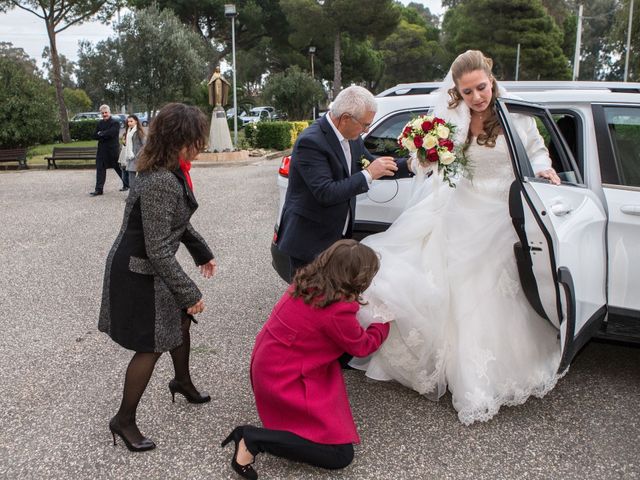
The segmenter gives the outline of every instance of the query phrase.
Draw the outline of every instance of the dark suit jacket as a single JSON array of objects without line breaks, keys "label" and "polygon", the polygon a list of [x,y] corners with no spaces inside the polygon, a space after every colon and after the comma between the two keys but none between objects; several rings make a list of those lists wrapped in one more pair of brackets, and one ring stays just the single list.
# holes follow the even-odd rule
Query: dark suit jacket
[{"label": "dark suit jacket", "polygon": [[[308,262],[336,241],[342,238],[346,220],[349,213],[351,221],[345,236],[350,237],[351,229],[355,215],[355,197],[369,189],[365,176],[361,172],[362,168],[360,160],[362,156],[370,160],[375,159],[365,147],[362,137],[350,142],[352,162],[350,176],[348,170],[344,153],[332,128],[327,114],[309,127],[299,136],[294,146],[290,165],[288,185],[277,237],[278,248],[285,254]],[[410,176],[405,160],[400,160],[396,177]]]},{"label": "dark suit jacket", "polygon": [[120,149],[119,138],[120,125],[117,119],[112,116],[107,120],[99,120],[94,137],[98,141],[98,145],[96,159],[96,164],[98,168],[116,168],[118,165],[118,158]]}]

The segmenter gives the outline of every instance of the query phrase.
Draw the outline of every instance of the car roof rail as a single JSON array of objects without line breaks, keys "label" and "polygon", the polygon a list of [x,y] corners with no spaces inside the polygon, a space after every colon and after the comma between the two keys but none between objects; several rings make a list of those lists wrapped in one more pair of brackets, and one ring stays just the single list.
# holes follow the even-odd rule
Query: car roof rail
[{"label": "car roof rail", "polygon": [[[636,82],[572,81],[499,81],[499,84],[503,86],[509,91],[513,92],[522,91],[540,91],[563,90],[600,90],[621,93],[640,93],[640,83]],[[412,95],[420,95],[429,94],[440,88],[441,82],[416,82],[414,83],[402,83],[388,89],[376,95],[378,97],[386,97]]]}]

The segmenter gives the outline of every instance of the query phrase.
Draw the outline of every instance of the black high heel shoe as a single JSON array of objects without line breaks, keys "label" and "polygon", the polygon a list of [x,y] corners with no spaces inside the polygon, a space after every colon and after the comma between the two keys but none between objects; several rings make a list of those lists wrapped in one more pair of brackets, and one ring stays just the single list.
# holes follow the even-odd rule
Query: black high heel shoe
[{"label": "black high heel shoe", "polygon": [[180,383],[176,379],[172,379],[169,384],[169,389],[172,395],[172,400],[175,404],[175,393],[179,393],[183,395],[189,403],[199,404],[208,402],[212,399],[207,393],[203,395],[197,392],[197,396],[192,394],[182,387]]},{"label": "black high heel shoe", "polygon": [[109,428],[112,434],[113,438],[114,445],[116,445],[116,435],[118,435],[123,441],[128,449],[133,452],[138,452],[150,450],[156,448],[156,444],[150,439],[145,437],[139,442],[131,443],[126,437],[123,432],[120,428],[116,423],[114,418],[112,418],[109,423]]},{"label": "black high heel shoe", "polygon": [[252,467],[253,462],[246,465],[240,465],[237,461],[237,457],[240,441],[243,437],[243,426],[239,426],[234,429],[225,440],[221,443],[221,447],[225,447],[229,442],[233,440],[235,444],[235,450],[231,461],[231,465],[234,471],[247,480],[257,480],[258,476],[257,472]]}]

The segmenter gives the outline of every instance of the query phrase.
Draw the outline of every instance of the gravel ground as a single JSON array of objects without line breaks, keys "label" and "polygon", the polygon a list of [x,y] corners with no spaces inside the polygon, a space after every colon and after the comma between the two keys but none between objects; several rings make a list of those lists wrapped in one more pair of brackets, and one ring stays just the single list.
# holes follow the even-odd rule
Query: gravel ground
[{"label": "gravel ground", "polygon": [[[125,194],[120,192],[113,172],[109,172],[104,197],[89,198],[96,174],[90,170],[0,172],[0,300],[3,330],[0,340],[0,478],[77,479],[141,478],[154,479],[237,478],[228,465],[233,447],[222,450],[218,444],[237,423],[258,423],[247,372],[254,337],[285,287],[270,266],[269,246],[277,205],[276,175],[278,159],[234,167],[193,169],[193,176],[200,207],[192,222],[214,249],[219,265],[219,275],[208,281],[199,278],[185,250],[178,252],[181,261],[203,289],[207,310],[192,331],[192,372],[196,385],[212,394],[212,403],[191,406],[179,394],[173,404],[167,385],[173,374],[169,355],[161,357],[138,411],[138,426],[159,445],[154,451],[139,454],[129,453],[121,442],[114,448],[107,424],[119,404],[124,371],[131,355],[96,329],[105,257],[120,227]],[[581,353],[567,375],[545,399],[531,399],[523,406],[503,409],[491,422],[465,427],[459,423],[448,395],[436,404],[394,383],[373,382],[354,370],[344,373],[362,439],[353,464],[343,471],[335,472],[302,466],[264,455],[255,463],[261,478],[276,479],[524,479],[640,478],[640,348],[591,342]]]}]

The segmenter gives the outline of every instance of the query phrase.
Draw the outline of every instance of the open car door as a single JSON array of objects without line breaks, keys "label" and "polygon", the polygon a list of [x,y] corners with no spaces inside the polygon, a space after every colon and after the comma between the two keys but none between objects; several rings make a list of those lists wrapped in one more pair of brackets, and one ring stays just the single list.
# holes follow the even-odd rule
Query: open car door
[{"label": "open car door", "polygon": [[[523,289],[533,308],[559,330],[562,353],[559,371],[564,371],[579,350],[599,328],[607,313],[607,255],[606,236],[607,216],[600,199],[585,186],[571,153],[546,108],[515,100],[502,98],[497,101],[497,111],[510,152],[516,177],[510,192],[509,209],[519,240],[513,247]],[[551,156],[552,163],[562,180],[562,185],[553,185],[544,179],[535,177],[531,162],[531,138],[523,133],[532,127],[534,121]],[[524,144],[529,144],[529,153]]]}]

